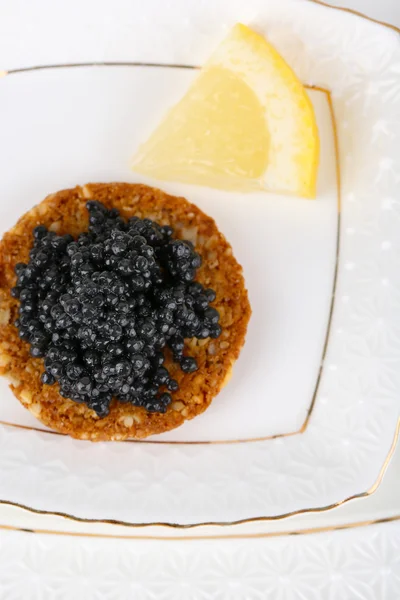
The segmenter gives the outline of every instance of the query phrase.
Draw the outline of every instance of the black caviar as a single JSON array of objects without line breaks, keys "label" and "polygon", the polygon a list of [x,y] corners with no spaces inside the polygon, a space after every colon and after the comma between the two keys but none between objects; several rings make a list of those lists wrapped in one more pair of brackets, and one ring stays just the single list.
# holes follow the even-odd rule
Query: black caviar
[{"label": "black caviar", "polygon": [[198,369],[196,359],[184,355],[184,338],[217,338],[221,332],[218,312],[209,305],[215,300],[215,292],[194,281],[201,258],[190,241],[173,239],[173,229],[167,225],[163,227],[150,220],[133,217],[125,222],[115,208],[110,210],[95,200],[86,204],[89,214],[89,229],[75,239],[70,235],[59,236],[41,225],[34,229],[34,241],[28,264],[16,264],[17,283],[10,293],[20,301],[19,316],[16,322],[20,338],[30,343],[30,352],[33,357],[43,357],[45,369],[41,382],[51,385],[58,381],[61,396],[89,405],[100,417],[107,416],[113,396],[121,402],[143,407],[150,412],[165,412],[178,385],[164,366],[164,350],[167,346],[185,374]]}]

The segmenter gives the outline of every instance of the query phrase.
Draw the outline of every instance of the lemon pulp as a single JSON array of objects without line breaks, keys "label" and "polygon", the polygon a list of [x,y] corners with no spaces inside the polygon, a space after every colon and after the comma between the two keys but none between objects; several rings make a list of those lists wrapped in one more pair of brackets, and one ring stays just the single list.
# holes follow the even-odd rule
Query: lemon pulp
[{"label": "lemon pulp", "polygon": [[246,191],[262,189],[313,197],[315,193],[319,148],[318,134],[312,105],[303,86],[276,50],[261,36],[244,25],[238,24],[216,50],[182,99],[171,109],[164,120],[140,149],[133,166],[134,170],[159,179],[180,181],[225,189]]},{"label": "lemon pulp", "polygon": [[256,96],[249,86],[234,73],[221,67],[212,67],[200,74],[186,95],[173,109],[143,149],[143,157],[138,166],[141,172],[156,176],[162,179],[176,179],[207,185],[212,181],[214,186],[223,187],[231,181],[231,188],[239,184],[238,179],[256,179],[261,176],[267,166],[268,146],[268,134],[262,108]]}]

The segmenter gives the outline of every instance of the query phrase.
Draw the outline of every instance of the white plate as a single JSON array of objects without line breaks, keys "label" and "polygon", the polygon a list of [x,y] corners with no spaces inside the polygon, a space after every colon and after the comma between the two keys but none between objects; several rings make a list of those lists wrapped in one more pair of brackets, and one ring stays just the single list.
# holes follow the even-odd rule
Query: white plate
[{"label": "white plate", "polygon": [[[51,512],[62,512],[83,518],[141,523],[179,523],[230,522],[327,507],[374,489],[394,442],[398,417],[400,275],[398,271],[400,215],[395,197],[398,157],[395,146],[400,48],[396,34],[375,25],[303,2],[268,5],[253,21],[283,53],[304,82],[332,90],[331,97],[320,91],[311,92],[318,116],[323,148],[318,202],[265,196],[232,197],[209,190],[166,184],[162,188],[187,195],[216,218],[244,266],[254,312],[246,346],[231,384],[204,415],[163,437],[166,442],[220,441],[216,444],[89,444],[5,425],[0,428],[0,498]],[[0,215],[3,229],[9,228],[17,216],[51,191],[90,180],[135,180],[127,167],[129,157],[156,117],[187,85],[193,72],[174,68],[104,66],[41,70],[13,73],[0,81],[0,109],[2,178]],[[200,62],[228,23],[255,17],[225,3],[174,5],[174,11],[151,3],[136,18],[118,19],[119,28],[131,27],[132,56],[172,64]],[[0,420],[37,426],[4,388]],[[334,139],[328,99],[333,98],[340,152],[341,190],[336,189]],[[342,200],[337,286],[335,278],[338,190]],[[332,289],[336,291],[332,320],[330,316]],[[109,25],[114,32],[117,23],[110,14]],[[244,441],[278,435],[279,439]],[[56,44],[54,58],[62,57]],[[253,1],[252,10],[262,5]]]},{"label": "white plate", "polygon": [[[177,430],[156,439],[186,441],[244,440],[298,431],[304,423],[314,397],[328,328],[337,252],[338,194],[333,128],[328,96],[325,92],[310,90],[317,115],[322,145],[317,202],[281,197],[270,194],[232,194],[180,185],[160,184],[163,188],[188,198],[216,219],[220,228],[231,242],[238,260],[243,266],[253,311],[244,351],[234,371],[233,379],[206,413]],[[89,181],[139,180],[129,169],[129,156],[172,96],[179,96],[196,74],[194,70],[175,68],[119,66],[61,68],[12,74],[3,81],[0,103],[0,122],[4,142],[0,147],[0,162],[5,168],[0,190],[8,202],[0,205],[1,229],[6,230],[14,224],[20,215],[51,191]],[[0,382],[0,392],[4,400],[0,410],[0,421],[37,426],[37,422],[7,391],[7,382],[3,378]],[[16,180],[15,166],[22,144],[25,157],[29,156],[22,179]],[[29,104],[24,92],[29,88]],[[46,178],[41,174],[46,163]]]}]

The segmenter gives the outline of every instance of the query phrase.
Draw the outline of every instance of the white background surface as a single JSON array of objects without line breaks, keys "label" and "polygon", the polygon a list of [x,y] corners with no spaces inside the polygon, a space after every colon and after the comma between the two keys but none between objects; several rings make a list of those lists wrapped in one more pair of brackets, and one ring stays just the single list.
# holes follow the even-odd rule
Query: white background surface
[{"label": "white background surface", "polygon": [[[3,558],[3,568],[0,572],[0,598],[24,597],[49,599],[54,597],[84,599],[106,597],[118,588],[114,572],[123,565],[126,570],[125,586],[116,597],[131,598],[135,592],[139,598],[157,598],[170,588],[172,580],[181,584],[175,591],[175,598],[235,598],[248,599],[268,597],[275,598],[299,598],[329,600],[358,598],[372,600],[399,600],[400,565],[396,559],[399,555],[399,527],[393,524],[390,535],[378,534],[371,528],[350,535],[346,533],[325,534],[323,547],[330,549],[323,553],[320,545],[307,541],[301,546],[300,538],[294,539],[280,552],[281,545],[273,546],[275,540],[247,541],[240,546],[230,541],[218,556],[213,554],[215,547],[205,546],[205,553],[215,559],[213,565],[208,567],[208,575],[210,579],[209,594],[200,596],[193,585],[193,577],[187,575],[190,570],[188,564],[169,565],[169,579],[165,569],[159,578],[151,569],[162,564],[170,549],[155,542],[148,556],[150,575],[134,588],[132,579],[145,571],[137,567],[138,563],[125,563],[123,548],[111,545],[97,554],[97,540],[90,542],[90,552],[80,561],[80,540],[74,540],[65,545],[56,537],[51,544],[23,534],[0,534],[0,547]],[[341,523],[400,513],[400,448],[398,448],[381,489],[374,496],[340,507],[324,517],[324,522]],[[400,0],[331,0],[331,4],[346,6],[400,27]],[[269,557],[258,573],[269,574],[271,586],[264,586],[265,594],[258,593],[253,584],[257,577],[257,568],[249,566],[246,572],[253,574],[241,579],[236,575],[244,561],[251,559],[254,554]],[[306,553],[311,564],[318,565],[324,585],[315,589],[305,587],[307,572],[299,573],[296,567],[296,559],[302,553]],[[354,575],[346,567],[349,563],[348,549],[360,547],[364,562],[360,559],[359,572],[376,572],[374,581],[367,578],[365,588],[355,585]],[[319,525],[321,515],[310,515],[303,517],[296,517],[284,523],[284,530]],[[14,523],[18,526],[29,527],[30,518],[15,509],[2,512],[2,523]],[[296,572],[298,596],[283,592],[282,579]],[[21,40],[20,64],[31,65],[29,39]],[[17,11],[25,3],[0,0],[0,13]],[[130,546],[132,557],[146,554],[148,548],[139,544]],[[19,588],[20,595],[9,595],[9,589],[16,589],[15,580],[26,580],[27,585]],[[0,42],[2,67],[8,68],[6,47]],[[192,558],[194,574],[208,576],[189,552]],[[61,582],[67,572],[70,576],[69,585],[61,590]],[[381,581],[390,572],[391,589]],[[49,528],[49,520],[43,517],[42,528]],[[273,555],[282,562],[277,567],[273,560]],[[375,569],[368,566],[370,560],[375,565]],[[78,557],[73,566],[72,555]],[[117,565],[111,555],[121,561]],[[239,559],[232,560],[233,551]],[[96,587],[96,582],[101,583],[102,589]],[[201,559],[204,554],[203,548],[199,553]]]}]

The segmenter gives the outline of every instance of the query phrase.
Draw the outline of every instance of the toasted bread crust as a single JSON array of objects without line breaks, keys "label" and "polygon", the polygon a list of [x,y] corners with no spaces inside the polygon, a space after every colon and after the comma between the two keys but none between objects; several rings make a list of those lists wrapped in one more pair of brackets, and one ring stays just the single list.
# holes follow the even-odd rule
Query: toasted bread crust
[{"label": "toasted bread crust", "polygon": [[[12,229],[5,234],[0,244],[0,373],[10,378],[12,391],[25,407],[48,427],[76,438],[96,441],[146,437],[172,429],[204,411],[229,378],[233,363],[238,357],[244,341],[248,322],[251,312],[241,268],[233,256],[232,249],[211,218],[185,199],[168,195],[157,189],[135,184],[114,183],[110,184],[90,184],[52,194],[24,215]],[[163,225],[172,225],[176,237],[192,240],[204,260],[198,272],[197,280],[216,291],[217,297],[214,305],[220,313],[223,332],[218,340],[186,340],[188,353],[197,358],[199,370],[191,374],[183,374],[179,367],[167,356],[166,365],[180,386],[165,414],[151,413],[142,408],[113,401],[109,415],[101,420],[88,406],[62,398],[58,392],[58,384],[47,386],[41,383],[40,376],[43,371],[43,360],[32,358],[29,353],[29,345],[19,339],[18,332],[13,324],[18,314],[18,301],[11,297],[10,290],[15,284],[14,266],[18,262],[27,262],[32,244],[32,229],[41,223],[60,234],[70,233],[75,236],[87,229],[88,219],[85,204],[88,199],[99,200],[109,208],[116,207],[125,219],[132,216],[147,217]]]}]

